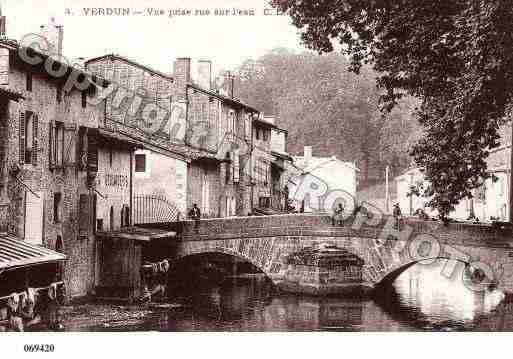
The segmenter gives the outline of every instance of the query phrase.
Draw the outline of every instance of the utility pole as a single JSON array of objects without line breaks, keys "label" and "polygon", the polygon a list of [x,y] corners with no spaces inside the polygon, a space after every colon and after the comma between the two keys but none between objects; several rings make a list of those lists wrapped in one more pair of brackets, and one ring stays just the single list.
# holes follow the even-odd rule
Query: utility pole
[{"label": "utility pole", "polygon": [[385,169],[385,209],[386,213],[389,213],[389,200],[390,202],[389,193],[389,166],[387,165]]},{"label": "utility pole", "polygon": [[512,176],[513,160],[513,126],[511,122],[510,121],[509,126],[511,126],[510,132],[511,134],[512,135],[508,145],[509,145],[510,157],[509,163],[507,166],[507,171],[506,171],[508,186],[509,206],[508,211],[509,221],[512,225],[513,223],[513,180]]}]

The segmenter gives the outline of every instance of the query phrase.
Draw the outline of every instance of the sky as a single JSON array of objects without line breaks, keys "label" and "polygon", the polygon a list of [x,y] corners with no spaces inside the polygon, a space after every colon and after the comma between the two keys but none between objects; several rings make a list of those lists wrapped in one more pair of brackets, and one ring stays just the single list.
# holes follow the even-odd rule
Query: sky
[{"label": "sky", "polygon": [[[80,57],[90,58],[108,53],[114,53],[128,57],[146,65],[167,73],[172,72],[172,63],[176,57],[190,57],[193,62],[193,74],[196,60],[203,58],[212,60],[214,73],[223,69],[233,69],[247,58],[256,58],[277,47],[286,47],[296,51],[307,50],[302,46],[297,30],[292,24],[289,16],[279,15],[268,4],[268,0],[128,0],[54,0],[50,1],[22,0],[0,0],[3,15],[7,18],[6,32],[8,37],[18,39],[29,33],[38,33],[40,25],[49,23],[50,19],[54,16],[56,23],[64,26],[63,54],[69,59]],[[108,8],[129,8],[130,15],[93,15],[100,7],[106,12]],[[173,16],[169,17],[169,10],[191,10],[191,15]],[[252,12],[254,16],[242,15],[233,15],[233,9]],[[150,8],[164,11],[163,15],[149,15]],[[215,15],[215,9],[226,11],[230,15]],[[196,10],[203,10],[202,15],[196,14]],[[210,14],[205,14],[205,10],[209,10]]]}]

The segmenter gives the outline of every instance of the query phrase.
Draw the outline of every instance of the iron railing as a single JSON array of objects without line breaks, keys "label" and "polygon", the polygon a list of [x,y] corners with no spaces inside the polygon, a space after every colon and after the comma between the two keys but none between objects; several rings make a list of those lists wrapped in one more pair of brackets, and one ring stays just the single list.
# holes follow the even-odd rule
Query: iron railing
[{"label": "iron railing", "polygon": [[10,230],[9,221],[9,204],[0,204],[0,232],[7,232]]},{"label": "iron railing", "polygon": [[174,203],[163,196],[153,195],[136,195],[134,198],[134,207],[133,216],[134,224],[163,223],[175,222],[180,220],[180,212]]}]

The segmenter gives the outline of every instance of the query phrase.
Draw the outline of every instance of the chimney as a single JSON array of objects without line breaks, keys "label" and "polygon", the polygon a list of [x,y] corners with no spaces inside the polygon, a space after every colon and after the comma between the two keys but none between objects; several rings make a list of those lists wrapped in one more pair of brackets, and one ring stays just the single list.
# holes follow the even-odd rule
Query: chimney
[{"label": "chimney", "polygon": [[226,71],[224,77],[224,87],[226,92],[226,96],[233,98],[234,96],[234,76],[228,71]]},{"label": "chimney", "polygon": [[308,164],[312,158],[312,147],[310,146],[304,146],[304,159],[305,165],[309,165]]},{"label": "chimney", "polygon": [[55,54],[62,55],[63,39],[63,26],[55,24],[55,20],[52,16],[50,23],[40,26],[40,35],[45,38],[48,44],[48,49],[49,55]]},{"label": "chimney", "polygon": [[191,77],[191,59],[187,57],[176,58],[174,64],[173,75],[175,83],[179,93],[181,93],[180,98],[185,100],[186,89],[186,85],[190,83]]},{"label": "chimney", "polygon": [[208,90],[212,90],[211,81],[212,64],[210,60],[202,59],[198,61],[198,85],[202,88]]},{"label": "chimney", "polygon": [[6,17],[2,15],[1,3],[0,6],[0,38],[6,38]]}]

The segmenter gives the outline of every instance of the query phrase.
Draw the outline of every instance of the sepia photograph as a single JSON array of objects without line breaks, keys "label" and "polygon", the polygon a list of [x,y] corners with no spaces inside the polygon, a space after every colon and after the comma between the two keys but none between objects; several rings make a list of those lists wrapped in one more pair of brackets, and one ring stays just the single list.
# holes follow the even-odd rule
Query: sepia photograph
[{"label": "sepia photograph", "polygon": [[[308,340],[353,341],[386,343],[384,332],[413,332],[424,344],[458,337],[457,332],[513,332],[513,183],[512,179],[513,55],[513,3],[509,0],[145,0],[0,0],[0,339],[0,346],[13,346],[14,353],[76,353],[68,346],[87,338],[87,342],[140,339],[141,348],[147,340],[206,343],[222,331],[225,344],[241,337],[236,356],[248,351],[241,332],[268,333],[270,340],[301,344]],[[328,357],[335,349],[319,343]]]}]

